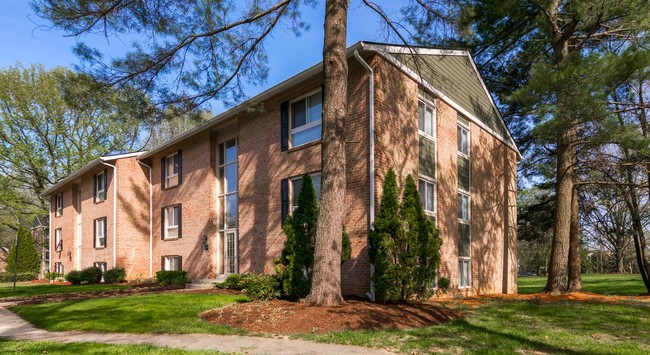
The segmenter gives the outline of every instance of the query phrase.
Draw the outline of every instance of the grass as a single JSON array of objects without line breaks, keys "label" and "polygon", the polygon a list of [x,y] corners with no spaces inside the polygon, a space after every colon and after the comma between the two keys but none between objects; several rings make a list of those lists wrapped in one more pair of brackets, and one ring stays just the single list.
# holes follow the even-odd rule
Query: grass
[{"label": "grass", "polygon": [[17,306],[10,309],[38,327],[52,331],[76,330],[85,331],[136,333],[201,333],[224,334],[242,334],[243,331],[220,325],[211,324],[202,320],[198,315],[203,311],[224,306],[230,303],[249,301],[246,297],[238,295],[164,293],[164,294],[141,295],[44,304],[28,306]]},{"label": "grass", "polygon": [[5,354],[17,353],[24,354],[47,354],[49,353],[84,354],[163,354],[180,355],[189,353],[194,354],[219,354],[219,352],[213,351],[192,351],[147,345],[121,345],[90,343],[81,342],[69,343],[64,344],[55,342],[35,341],[14,341],[0,340],[0,353]]},{"label": "grass", "polygon": [[482,306],[465,310],[466,316],[462,319],[442,325],[406,330],[353,332],[347,331],[319,335],[315,334],[303,334],[300,338],[323,342],[385,348],[410,353],[443,352],[457,353],[464,352],[514,353],[549,352],[596,354],[594,353],[632,353],[647,354],[650,350],[650,307],[642,304],[603,304],[570,302],[544,304],[535,302],[491,301]]},{"label": "grass", "polygon": [[[589,292],[607,295],[632,295],[647,294],[647,291],[639,274],[582,274],[582,280],[583,290]],[[546,284],[547,279],[543,276],[529,277],[520,277],[518,279],[518,292],[521,294],[527,294],[536,293],[543,289]]]},{"label": "grass", "polygon": [[96,285],[85,285],[77,286],[71,285],[41,284],[37,283],[33,284],[29,283],[23,283],[21,284],[17,284],[16,291],[13,290],[13,284],[3,284],[0,288],[0,299],[12,297],[20,297],[53,294],[76,292],[88,292],[104,290],[129,288],[129,286],[123,285],[108,285],[104,284]]}]

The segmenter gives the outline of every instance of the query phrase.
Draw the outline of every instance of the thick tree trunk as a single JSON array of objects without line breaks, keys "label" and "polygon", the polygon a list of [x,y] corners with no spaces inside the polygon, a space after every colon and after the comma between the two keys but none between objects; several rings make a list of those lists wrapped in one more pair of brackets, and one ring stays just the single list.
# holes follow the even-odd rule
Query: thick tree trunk
[{"label": "thick tree trunk", "polygon": [[343,218],[345,211],[346,168],[344,126],[347,115],[347,82],[348,70],[346,52],[347,0],[327,0],[326,5],[323,58],[324,76],[324,96],[322,122],[322,185],[320,206],[315,244],[314,261],[311,292],[307,297],[308,304],[320,306],[337,306],[343,302],[340,285],[341,275],[340,268]]},{"label": "thick tree trunk", "polygon": [[[557,135],[558,145],[557,143],[556,193],[554,219],[553,236],[547,283],[543,292],[554,293],[558,293],[565,292],[567,288],[567,279],[568,275],[567,271],[571,222],[572,199],[574,186],[574,170],[573,166],[575,154],[575,150],[572,145],[575,140],[576,134],[576,129],[574,125],[564,124],[563,126],[569,126],[565,130],[560,129]],[[563,119],[560,116],[558,120]],[[566,123],[572,122],[567,120]]]},{"label": "thick tree trunk", "polygon": [[568,292],[574,292],[582,290],[581,279],[581,252],[580,254],[581,240],[579,218],[579,213],[578,192],[577,187],[574,187],[572,197],[572,201],[569,249],[569,279]]},{"label": "thick tree trunk", "polygon": [[[632,219],[632,226],[634,234],[633,237],[639,271],[647,291],[650,293],[650,263],[647,258],[645,237],[643,227],[641,220],[639,207],[637,197],[633,187],[631,186],[626,200],[626,204],[629,208]],[[633,180],[631,172],[628,169],[627,176],[628,182]]]}]

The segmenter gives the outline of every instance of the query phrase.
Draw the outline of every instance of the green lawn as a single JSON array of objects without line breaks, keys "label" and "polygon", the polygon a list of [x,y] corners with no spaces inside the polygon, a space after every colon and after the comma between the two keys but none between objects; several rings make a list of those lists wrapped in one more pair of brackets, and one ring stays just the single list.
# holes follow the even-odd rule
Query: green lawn
[{"label": "green lawn", "polygon": [[65,344],[53,342],[31,341],[14,341],[0,340],[0,354],[62,354],[128,354],[165,354],[180,355],[189,353],[192,354],[219,354],[219,352],[213,351],[193,351],[163,347],[157,347],[149,345],[120,345],[89,343],[69,343]]},{"label": "green lawn", "polygon": [[[639,274],[582,274],[582,283],[584,291],[608,295],[630,295],[647,294],[647,291]],[[547,278],[542,276],[532,277],[524,277],[520,276],[518,279],[518,292],[521,294],[527,294],[536,293],[543,289],[546,284]]]},{"label": "green lawn", "polygon": [[118,297],[14,307],[10,309],[38,327],[52,331],[76,330],[89,331],[134,333],[202,333],[225,334],[240,334],[244,332],[220,325],[216,325],[203,321],[198,315],[203,311],[221,307],[232,302],[245,302],[249,300],[244,296],[237,295],[199,294],[167,293],[161,294],[142,295],[123,297]]},{"label": "green lawn", "polygon": [[0,299],[4,298],[29,296],[64,293],[77,292],[87,292],[112,289],[124,289],[129,288],[129,286],[123,285],[107,285],[103,284],[97,285],[83,285],[79,286],[50,284],[42,284],[20,283],[22,284],[17,284],[16,291],[13,290],[13,285],[3,284],[0,287]]}]

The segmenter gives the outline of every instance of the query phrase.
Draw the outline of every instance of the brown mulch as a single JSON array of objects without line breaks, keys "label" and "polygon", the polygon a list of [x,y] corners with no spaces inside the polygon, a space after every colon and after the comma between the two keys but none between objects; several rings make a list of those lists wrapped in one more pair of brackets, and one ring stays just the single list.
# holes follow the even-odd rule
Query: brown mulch
[{"label": "brown mulch", "polygon": [[524,294],[509,295],[505,294],[496,294],[483,297],[487,298],[522,301],[535,301],[547,303],[554,302],[563,302],[568,301],[583,302],[606,303],[616,303],[634,301],[650,301],[650,294],[646,294],[630,296],[612,295],[605,295],[582,291],[581,291],[564,294],[552,294],[546,293]]},{"label": "brown mulch", "polygon": [[212,323],[221,324],[244,329],[250,332],[272,333],[277,334],[310,333],[321,333],[342,330],[369,330],[413,328],[439,324],[461,318],[463,314],[459,311],[431,304],[423,303],[388,305],[383,305],[356,298],[348,298],[341,307],[313,307],[304,303],[281,300],[235,304],[201,313],[202,318]]},{"label": "brown mulch", "polygon": [[135,295],[153,293],[171,292],[184,289],[184,287],[175,285],[163,286],[156,284],[136,284],[127,289],[102,290],[87,292],[76,292],[53,294],[3,298],[1,302],[18,302],[22,305],[31,305],[47,303],[53,303],[76,300],[82,300],[120,296]]}]

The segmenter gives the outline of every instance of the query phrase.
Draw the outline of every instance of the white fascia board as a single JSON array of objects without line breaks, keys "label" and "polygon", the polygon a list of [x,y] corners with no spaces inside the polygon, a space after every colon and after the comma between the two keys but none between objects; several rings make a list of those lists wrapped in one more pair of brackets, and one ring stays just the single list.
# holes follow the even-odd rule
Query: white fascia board
[{"label": "white fascia board", "polygon": [[[409,68],[389,53],[383,50],[381,46],[372,44],[374,45],[365,45],[364,49],[373,50],[397,67],[414,80],[429,90],[435,95],[472,121],[475,124],[479,126],[487,132],[512,149],[517,153],[519,159],[523,158],[506,127],[506,131],[508,132],[508,138],[504,137],[499,133],[495,131],[482,122],[479,118],[469,112],[461,106],[425,80],[420,75]],[[485,93],[488,95],[492,101],[492,99],[488,92]],[[503,120],[499,114],[499,117],[504,125]],[[470,55],[466,51],[463,55]]]},{"label": "white fascia board", "polygon": [[383,52],[399,54],[407,54],[430,55],[464,56],[468,54],[468,51],[464,50],[451,49],[433,48],[412,47],[408,46],[385,45],[370,43],[363,43],[363,48],[369,50],[379,52]]}]

